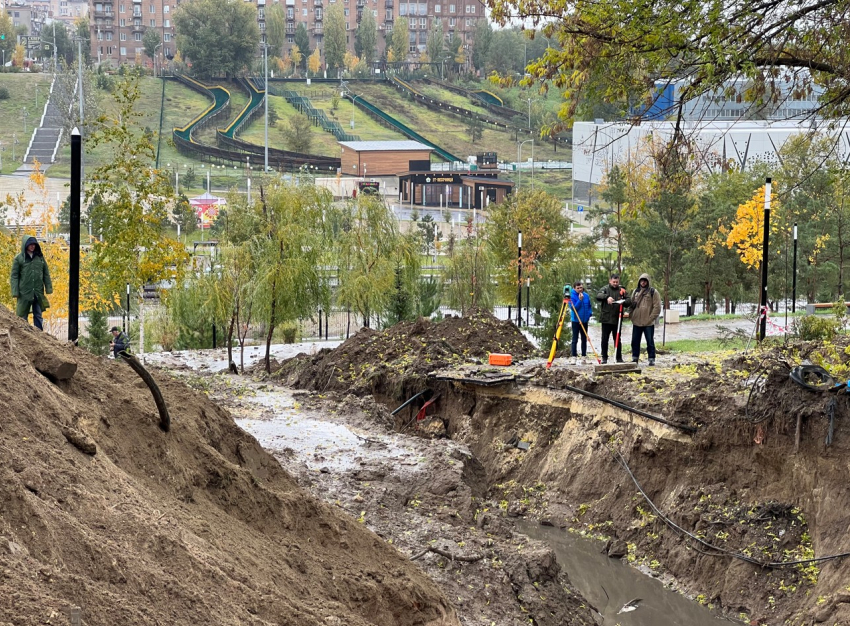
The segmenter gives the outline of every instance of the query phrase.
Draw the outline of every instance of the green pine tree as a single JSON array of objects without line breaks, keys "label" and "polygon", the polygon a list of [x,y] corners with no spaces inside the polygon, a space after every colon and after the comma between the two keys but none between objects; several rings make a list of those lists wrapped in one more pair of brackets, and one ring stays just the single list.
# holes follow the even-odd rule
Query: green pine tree
[{"label": "green pine tree", "polygon": [[89,351],[97,355],[106,355],[109,351],[109,345],[112,338],[108,328],[108,322],[107,313],[99,308],[88,312],[88,322],[87,335],[80,338],[80,344]]}]

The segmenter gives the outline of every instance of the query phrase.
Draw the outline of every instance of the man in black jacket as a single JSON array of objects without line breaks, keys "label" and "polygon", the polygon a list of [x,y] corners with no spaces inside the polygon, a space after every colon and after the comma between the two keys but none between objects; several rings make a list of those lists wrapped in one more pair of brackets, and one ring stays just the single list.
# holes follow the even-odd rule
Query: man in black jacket
[{"label": "man in black jacket", "polygon": [[[608,362],[608,345],[609,339],[612,334],[616,337],[618,326],[621,321],[622,312],[631,306],[631,300],[626,289],[620,285],[620,275],[615,273],[610,276],[608,285],[598,291],[596,298],[600,303],[600,318],[602,332],[601,347],[603,364]],[[622,340],[616,344],[616,361],[619,363],[623,362],[622,353]]]},{"label": "man in black jacket", "polygon": [[115,358],[118,358],[120,352],[129,349],[130,345],[129,339],[125,333],[124,334],[119,327],[115,326],[110,329],[113,336],[113,339],[109,346],[112,348]]}]

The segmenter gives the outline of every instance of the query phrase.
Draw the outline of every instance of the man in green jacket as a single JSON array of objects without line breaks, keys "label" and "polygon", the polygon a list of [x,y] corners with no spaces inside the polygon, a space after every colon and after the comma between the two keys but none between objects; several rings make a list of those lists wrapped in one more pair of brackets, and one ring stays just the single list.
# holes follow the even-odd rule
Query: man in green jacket
[{"label": "man in green jacket", "polygon": [[642,336],[646,337],[648,361],[649,366],[655,366],[656,351],[654,341],[654,325],[661,312],[661,297],[657,290],[651,286],[649,275],[645,273],[640,276],[637,287],[631,296],[632,306],[630,313],[630,319],[632,323],[632,361],[638,363]]},{"label": "man in green jacket", "polygon": [[623,311],[628,309],[631,305],[631,301],[627,294],[627,290],[620,285],[620,275],[615,273],[610,276],[608,285],[598,291],[596,298],[600,303],[600,314],[599,319],[601,323],[602,339],[601,338],[602,363],[608,363],[608,342],[611,335],[615,336],[616,350],[616,361],[619,363],[623,362],[622,353],[622,341],[617,341],[617,334],[621,323]]},{"label": "man in green jacket", "polygon": [[36,328],[43,331],[43,322],[42,313],[49,305],[46,295],[51,294],[53,290],[48,265],[42,253],[38,240],[34,237],[25,235],[22,241],[21,252],[14,258],[11,270],[11,294],[17,299],[16,314],[20,317],[27,319],[32,308],[33,323]]}]

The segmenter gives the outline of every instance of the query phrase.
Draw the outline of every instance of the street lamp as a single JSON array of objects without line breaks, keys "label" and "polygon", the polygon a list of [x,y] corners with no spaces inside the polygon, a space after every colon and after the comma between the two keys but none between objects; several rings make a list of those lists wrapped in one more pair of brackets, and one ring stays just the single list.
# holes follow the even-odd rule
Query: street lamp
[{"label": "street lamp", "polygon": [[28,112],[26,108],[27,107],[22,107],[23,127],[23,131],[25,135],[27,131],[27,122]]},{"label": "street lamp", "polygon": [[521,171],[520,166],[522,147],[525,143],[531,142],[532,146],[532,190],[533,188],[533,154],[534,138],[522,141],[518,146],[517,167],[517,189],[519,189],[521,180]]},{"label": "street lamp", "polygon": [[[152,60],[153,64],[153,77],[156,78],[156,69],[157,49],[160,48],[163,44],[163,42],[161,42],[155,46],[153,52],[153,56]],[[162,74],[162,71],[159,73]]]},{"label": "street lamp", "polygon": [[269,157],[268,124],[268,103],[269,99],[268,78],[268,43],[264,41],[262,42],[263,50],[264,74],[264,154],[264,174],[269,171],[269,166],[268,161]]}]

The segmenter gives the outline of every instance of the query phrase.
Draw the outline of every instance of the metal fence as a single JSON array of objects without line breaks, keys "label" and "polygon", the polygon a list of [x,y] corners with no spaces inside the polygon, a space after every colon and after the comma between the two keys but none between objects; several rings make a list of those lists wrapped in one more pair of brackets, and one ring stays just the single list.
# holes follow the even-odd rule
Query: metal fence
[{"label": "metal fence", "polygon": [[[317,310],[311,317],[301,320],[297,323],[294,335],[294,341],[327,340],[344,340],[358,332],[365,325],[361,315],[344,309],[333,309],[329,312]],[[545,323],[550,315],[545,311],[539,311],[534,307],[523,306],[520,311],[521,329],[534,328]],[[703,314],[702,302],[691,301],[672,301],[669,309],[678,312],[681,318]],[[54,336],[63,339],[67,338],[67,319],[45,319],[45,330]],[[253,324],[246,338],[247,343],[254,345],[265,343],[268,329],[264,324]],[[496,305],[492,311],[495,318],[517,323],[516,305]],[[755,316],[758,309],[758,303],[742,303],[736,305],[730,314]],[[447,306],[440,306],[438,317],[459,316],[460,311]],[[380,330],[384,328],[386,320],[374,315],[369,321],[369,328]],[[154,318],[161,305],[149,302],[145,307],[146,319]],[[131,343],[137,347],[137,317],[134,313],[128,322],[136,332],[130,332]],[[125,328],[128,320],[119,316],[108,318],[108,325]],[[272,343],[281,343],[285,341],[285,325],[281,325],[276,330]],[[225,345],[227,328],[216,328],[217,346]],[[786,303],[782,301],[775,304],[772,316],[785,315]],[[81,316],[79,327],[81,336],[87,332],[88,320]],[[725,317],[722,302],[715,315],[719,318]],[[805,311],[805,302],[797,302],[796,311]],[[791,311],[790,301],[787,310]]]}]

